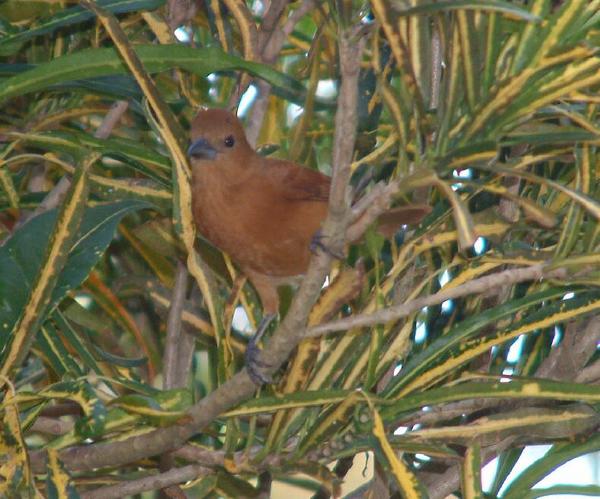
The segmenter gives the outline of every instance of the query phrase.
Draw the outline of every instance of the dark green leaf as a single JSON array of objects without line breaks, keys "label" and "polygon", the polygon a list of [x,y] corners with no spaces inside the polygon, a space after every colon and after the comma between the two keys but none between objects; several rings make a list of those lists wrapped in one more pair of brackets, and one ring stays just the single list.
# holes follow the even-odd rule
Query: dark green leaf
[{"label": "dark green leaf", "polygon": [[[5,343],[5,336],[11,330],[27,300],[31,284],[38,272],[57,214],[57,210],[51,210],[32,219],[20,228],[0,248],[0,318],[0,343]],[[80,227],[79,234],[72,248],[67,262],[53,292],[49,309],[56,305],[69,291],[82,283],[102,255],[112,239],[115,230],[122,217],[131,212],[150,207],[146,203],[124,201],[123,202],[100,205],[87,209]]]},{"label": "dark green leaf", "polygon": [[[148,72],[155,73],[177,68],[202,76],[221,71],[244,70],[265,80],[285,94],[299,96],[305,90],[298,81],[266,65],[244,60],[224,52],[217,48],[195,48],[179,45],[137,45],[134,49]],[[63,82],[111,75],[128,74],[128,69],[114,48],[101,48],[97,49],[87,49],[63,56],[7,79],[0,83],[0,102],[12,97],[44,89],[51,85]]]}]

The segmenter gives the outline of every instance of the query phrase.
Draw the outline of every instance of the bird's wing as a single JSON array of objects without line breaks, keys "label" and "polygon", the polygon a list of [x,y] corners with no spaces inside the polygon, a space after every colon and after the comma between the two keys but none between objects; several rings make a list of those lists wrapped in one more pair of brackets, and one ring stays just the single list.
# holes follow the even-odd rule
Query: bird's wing
[{"label": "bird's wing", "polygon": [[281,192],[283,197],[287,200],[294,201],[320,201],[327,202],[329,198],[329,194],[331,178],[315,170],[309,169],[288,161],[270,159],[269,164],[268,175],[276,190]]}]

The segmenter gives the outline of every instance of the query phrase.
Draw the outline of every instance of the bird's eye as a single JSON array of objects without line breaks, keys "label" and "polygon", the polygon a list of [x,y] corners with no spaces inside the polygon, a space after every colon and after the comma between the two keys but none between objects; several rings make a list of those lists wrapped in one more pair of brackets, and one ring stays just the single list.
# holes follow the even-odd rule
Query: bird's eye
[{"label": "bird's eye", "polygon": [[224,145],[227,147],[233,147],[234,143],[235,145],[235,140],[233,136],[231,134],[224,139]]}]

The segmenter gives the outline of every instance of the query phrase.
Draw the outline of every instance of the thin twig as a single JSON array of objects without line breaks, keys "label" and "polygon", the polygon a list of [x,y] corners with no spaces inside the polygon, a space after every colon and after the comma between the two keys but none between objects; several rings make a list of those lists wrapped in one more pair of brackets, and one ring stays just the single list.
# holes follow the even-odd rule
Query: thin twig
[{"label": "thin twig", "polygon": [[439,31],[439,25],[434,25],[432,29],[431,40],[431,80],[430,109],[437,109],[439,105],[441,81],[443,64],[443,59],[441,39]]},{"label": "thin twig", "polygon": [[168,0],[167,5],[167,17],[169,28],[173,31],[178,27],[189,22],[194,16],[197,10],[197,2],[190,0]]},{"label": "thin twig", "polygon": [[53,209],[57,207],[69,189],[71,182],[68,176],[64,175],[54,187],[46,195],[33,212],[26,216],[21,223],[24,223],[30,219],[35,217],[45,212]]},{"label": "thin twig", "polygon": [[60,419],[52,418],[44,416],[38,416],[31,426],[28,431],[42,433],[52,435],[63,435],[71,431],[74,426],[74,422],[70,421],[64,421]]},{"label": "thin twig", "polygon": [[[44,198],[34,211],[29,214],[19,221],[18,226],[23,224],[32,218],[57,207],[68,190],[71,184],[71,182],[67,175],[64,175],[48,194]],[[109,137],[114,127],[124,114],[128,107],[127,101],[117,101],[111,108],[94,134],[94,138],[105,139]]]},{"label": "thin twig", "polygon": [[111,135],[112,131],[124,114],[128,108],[128,101],[121,100],[114,103],[111,108],[94,134],[94,137],[100,139],[105,140]]},{"label": "thin twig", "polygon": [[164,354],[163,359],[163,370],[164,376],[163,385],[164,389],[169,389],[181,387],[185,385],[186,379],[181,379],[177,375],[181,370],[179,367],[181,360],[179,356],[182,336],[181,329],[183,306],[184,304],[188,273],[187,268],[180,261],[177,266],[175,281],[167,322],[167,330]]},{"label": "thin twig", "polygon": [[[191,359],[190,350],[193,355],[193,348],[189,349],[189,341],[183,341],[188,335],[182,332],[182,316],[187,285],[188,272],[186,266],[178,262],[167,322],[167,330],[163,362],[163,389],[170,389],[184,387],[186,383]],[[160,466],[161,471],[166,471],[174,466],[174,461],[170,453],[161,455]],[[183,350],[183,342],[188,348],[188,353]]]},{"label": "thin twig", "polygon": [[403,189],[400,179],[390,181],[387,185],[382,181],[373,187],[368,194],[359,199],[352,207],[352,217],[350,226],[347,233],[347,241],[358,241],[366,231],[377,219],[381,215],[390,208],[394,199]]},{"label": "thin twig", "polygon": [[377,219],[382,214],[390,208],[392,201],[397,190],[394,183],[386,185],[383,183],[376,184],[372,190],[367,195],[360,199],[352,208],[352,220],[347,232],[347,240],[351,242],[358,241],[366,231]]},{"label": "thin twig", "polygon": [[141,493],[145,491],[155,490],[175,484],[183,483],[192,480],[196,479],[200,476],[211,474],[213,470],[197,465],[188,465],[183,467],[172,469],[166,472],[142,478],[95,489],[81,494],[82,499],[118,499],[127,496]]},{"label": "thin twig", "polygon": [[[218,450],[203,448],[195,445],[187,444],[172,452],[172,456],[176,458],[185,460],[208,467],[225,467],[226,460],[235,467],[242,467],[248,464],[248,460],[253,460],[265,449],[259,445],[252,446],[250,449],[230,453],[222,450]],[[256,469],[260,471],[286,464],[286,454],[284,450],[279,454],[271,454],[262,458],[260,463],[256,463]]]},{"label": "thin twig", "polygon": [[443,289],[437,293],[426,297],[416,299],[397,306],[386,308],[372,314],[363,314],[342,319],[323,324],[310,328],[306,334],[307,337],[316,337],[327,333],[361,327],[371,326],[392,321],[409,315],[427,306],[431,306],[440,304],[447,300],[458,298],[472,294],[486,292],[495,287],[516,284],[521,282],[540,279],[544,277],[559,277],[564,275],[564,270],[556,269],[545,275],[544,270],[546,264],[540,263],[524,268],[514,268],[479,278],[449,289]]},{"label": "thin twig", "polygon": [[[288,37],[292,32],[297,23],[314,7],[315,0],[305,0],[302,4],[290,14],[283,27],[278,28],[278,22],[284,10],[280,2],[273,2],[269,10],[265,15],[265,21],[260,32],[259,55],[261,61],[268,64],[274,64]],[[271,87],[267,82],[260,80],[257,84],[258,95],[254,102],[246,127],[247,139],[252,146],[256,146],[261,127],[267,110]]]},{"label": "thin twig", "polygon": [[183,329],[180,337],[179,346],[179,352],[178,356],[179,360],[176,376],[176,380],[181,380],[180,386],[184,387],[189,375],[191,369],[195,343],[195,336],[190,332],[184,329]]},{"label": "thin twig", "polygon": [[262,56],[266,46],[275,31],[278,24],[288,4],[288,0],[272,0],[268,5],[263,15],[259,33],[258,34],[258,53]]}]

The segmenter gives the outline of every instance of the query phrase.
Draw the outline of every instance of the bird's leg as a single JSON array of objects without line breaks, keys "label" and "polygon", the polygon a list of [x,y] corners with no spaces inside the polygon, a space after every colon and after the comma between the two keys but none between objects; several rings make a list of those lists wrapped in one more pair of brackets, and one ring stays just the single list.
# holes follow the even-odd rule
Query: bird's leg
[{"label": "bird's leg", "polygon": [[343,260],[345,257],[344,253],[336,250],[332,248],[324,242],[325,237],[319,229],[315,234],[311,240],[310,247],[310,251],[315,254],[318,248],[332,257],[338,260]]},{"label": "bird's leg", "polygon": [[245,357],[245,365],[251,380],[258,386],[272,382],[272,378],[259,371],[262,368],[267,368],[272,366],[258,359],[261,350],[258,345],[264,334],[273,320],[276,316],[276,314],[267,314],[262,319],[254,336],[250,339],[246,348]]}]

